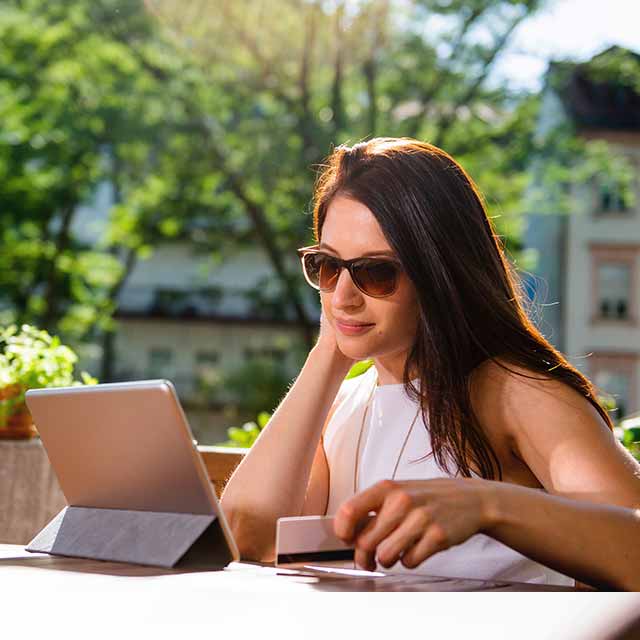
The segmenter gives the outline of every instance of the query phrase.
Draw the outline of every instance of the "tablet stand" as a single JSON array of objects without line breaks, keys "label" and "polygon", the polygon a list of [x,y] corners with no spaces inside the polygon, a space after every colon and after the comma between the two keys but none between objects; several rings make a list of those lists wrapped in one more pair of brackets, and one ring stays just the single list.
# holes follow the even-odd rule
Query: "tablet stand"
[{"label": "tablet stand", "polygon": [[27,551],[75,557],[124,562],[170,568],[178,565],[182,567],[222,568],[233,559],[216,515],[173,513],[104,509],[67,506],[28,544]]}]

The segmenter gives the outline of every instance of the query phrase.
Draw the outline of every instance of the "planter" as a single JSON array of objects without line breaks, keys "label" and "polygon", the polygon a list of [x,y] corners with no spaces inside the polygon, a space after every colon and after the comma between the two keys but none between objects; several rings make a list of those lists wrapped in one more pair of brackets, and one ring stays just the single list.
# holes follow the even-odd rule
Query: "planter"
[{"label": "planter", "polygon": [[0,439],[29,439],[38,435],[31,416],[24,402],[20,402],[12,406],[12,399],[22,394],[23,390],[20,384],[11,384],[0,389],[0,405],[2,405],[2,411],[0,414]]}]

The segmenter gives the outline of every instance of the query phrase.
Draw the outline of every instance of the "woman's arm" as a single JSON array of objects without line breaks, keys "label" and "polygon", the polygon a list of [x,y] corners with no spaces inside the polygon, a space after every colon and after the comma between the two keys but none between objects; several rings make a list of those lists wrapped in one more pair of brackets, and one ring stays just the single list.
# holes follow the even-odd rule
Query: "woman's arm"
[{"label": "woman's arm", "polygon": [[592,586],[604,589],[640,590],[640,510],[569,499],[506,483],[481,481],[486,495],[483,532],[534,560]]},{"label": "woman's arm", "polygon": [[[633,533],[637,538],[640,509],[640,466],[620,444],[590,402],[566,385],[556,380],[534,380],[506,371],[492,362],[487,364],[477,379],[480,393],[475,396],[482,423],[510,438],[514,458],[525,463],[550,495],[545,496],[535,492],[526,499],[520,487],[507,487],[497,493],[495,537],[503,541],[504,536],[518,544],[518,550],[537,559],[548,549],[551,559],[540,561],[555,568],[563,566],[565,558],[577,578],[593,569],[592,584],[627,586],[635,570],[636,589],[640,572],[640,557],[627,547]],[[524,499],[527,507],[518,507],[518,496]],[[589,508],[585,501],[603,506]],[[584,565],[576,555],[582,553]]]},{"label": "woman's arm", "polygon": [[[549,495],[539,490],[522,487],[508,483],[475,479],[448,479],[381,481],[343,504],[336,515],[335,534],[356,546],[356,561],[359,566],[373,571],[376,559],[383,567],[390,567],[399,561],[408,568],[414,568],[434,554],[461,543],[476,533],[485,533],[532,559],[594,587],[633,590],[640,590],[640,547],[635,543],[640,537],[640,512],[627,508],[593,503]],[[357,525],[372,510],[377,515],[354,540]]]},{"label": "woman's arm", "polygon": [[[620,445],[590,403],[565,385],[552,381],[534,381],[492,367],[485,371],[474,387],[474,407],[486,433],[511,439],[514,457],[524,462],[548,493],[508,483],[475,479],[443,479],[394,482],[382,481],[344,503],[336,514],[335,531],[338,536],[356,545],[356,563],[372,569],[376,557],[382,566],[389,567],[399,560],[410,569],[415,567],[433,554],[465,541],[475,533],[484,532],[524,554],[574,578],[595,586],[640,590],[640,548],[633,543],[640,537],[640,466]],[[357,524],[371,510],[377,515],[353,541]]]},{"label": "woman's arm", "polygon": [[326,327],[325,335],[311,351],[297,379],[227,484],[221,498],[221,505],[228,519],[242,557],[249,559],[268,560],[273,554],[276,521],[279,517],[296,515],[302,512],[312,465],[318,446],[322,429],[338,390],[352,363],[341,354],[326,337]]}]

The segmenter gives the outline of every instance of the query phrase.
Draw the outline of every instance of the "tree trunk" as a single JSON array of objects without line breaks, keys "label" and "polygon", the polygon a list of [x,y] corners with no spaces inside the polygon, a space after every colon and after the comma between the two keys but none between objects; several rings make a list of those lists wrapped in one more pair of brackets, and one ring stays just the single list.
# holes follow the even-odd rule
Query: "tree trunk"
[{"label": "tree trunk", "polygon": [[344,6],[341,2],[336,10],[335,17],[335,43],[336,47],[334,65],[331,106],[333,114],[333,125],[334,135],[337,136],[345,127],[344,105],[342,92],[343,76],[343,27],[342,22],[344,11]]},{"label": "tree trunk", "polygon": [[55,326],[59,318],[59,308],[58,310],[59,298],[57,288],[58,280],[57,275],[57,263],[60,257],[67,249],[69,242],[69,237],[70,227],[74,216],[77,202],[71,200],[63,210],[61,216],[61,225],[56,238],[56,248],[48,267],[44,294],[45,308],[42,318],[42,324],[45,329],[51,333],[55,332]]}]

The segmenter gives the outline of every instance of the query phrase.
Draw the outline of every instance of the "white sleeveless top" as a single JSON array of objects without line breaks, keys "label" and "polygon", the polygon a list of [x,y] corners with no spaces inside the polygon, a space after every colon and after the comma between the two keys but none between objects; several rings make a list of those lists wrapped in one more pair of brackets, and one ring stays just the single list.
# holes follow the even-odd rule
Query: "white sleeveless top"
[{"label": "white sleeveless top", "polygon": [[[416,416],[418,405],[408,397],[402,384],[377,386],[377,371],[373,365],[362,375],[343,382],[338,393],[336,409],[325,431],[323,442],[329,469],[330,484],[327,514],[335,514],[341,504],[353,495],[353,488],[357,443],[367,401],[373,392],[371,404],[361,440],[358,485],[359,492],[384,479],[390,479],[411,424]],[[477,533],[463,543],[434,555],[414,569],[407,569],[399,562],[388,570],[378,565],[377,570],[396,573],[420,573],[438,576],[516,581],[546,584],[575,585],[574,580],[530,559],[488,536]],[[418,415],[397,468],[395,480],[444,478],[452,476],[439,468],[433,456],[423,457],[432,451],[430,438],[421,415]]]}]

